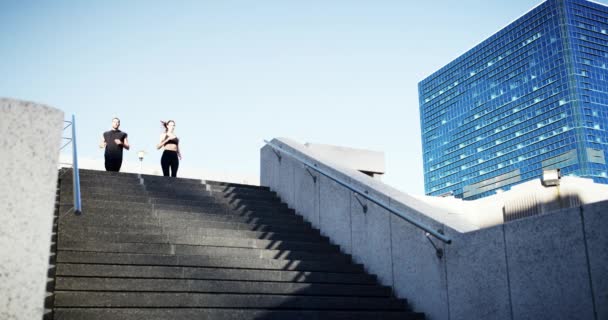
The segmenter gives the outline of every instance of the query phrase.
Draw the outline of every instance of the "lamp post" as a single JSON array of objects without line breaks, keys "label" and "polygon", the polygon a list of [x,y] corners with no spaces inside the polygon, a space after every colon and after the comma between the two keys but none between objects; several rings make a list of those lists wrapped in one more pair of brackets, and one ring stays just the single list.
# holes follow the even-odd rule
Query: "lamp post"
[{"label": "lamp post", "polygon": [[143,161],[145,153],[145,151],[141,150],[139,151],[138,151],[137,155],[140,161],[140,168],[139,173],[141,176],[143,169]]}]

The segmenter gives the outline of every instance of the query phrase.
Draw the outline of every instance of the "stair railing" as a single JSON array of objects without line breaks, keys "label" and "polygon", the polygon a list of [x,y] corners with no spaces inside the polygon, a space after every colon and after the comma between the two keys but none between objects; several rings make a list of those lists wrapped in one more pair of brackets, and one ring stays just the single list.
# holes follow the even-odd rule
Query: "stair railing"
[{"label": "stair railing", "polygon": [[[377,199],[366,192],[360,190],[349,183],[318,167],[317,164],[313,164],[309,162],[301,157],[290,152],[271,142],[264,140],[267,145],[270,146],[280,159],[280,153],[285,153],[304,165],[307,169],[311,169],[330,179],[360,196],[365,198],[400,218],[424,231],[427,237],[432,236],[447,244],[451,244],[452,240],[439,230],[434,230],[430,227],[419,221],[417,221],[410,217],[390,207],[382,201]],[[436,248],[438,256],[443,254],[443,252],[440,248]]]},{"label": "stair railing", "polygon": [[64,123],[67,124],[64,128],[64,132],[71,127],[71,137],[63,137],[63,141],[64,140],[68,141],[60,148],[60,150],[71,144],[72,148],[72,161],[71,165],[73,169],[73,179],[74,213],[79,216],[82,212],[81,198],[80,189],[80,181],[78,165],[77,147],[76,140],[76,130],[75,117],[73,114],[71,121],[64,120]]}]

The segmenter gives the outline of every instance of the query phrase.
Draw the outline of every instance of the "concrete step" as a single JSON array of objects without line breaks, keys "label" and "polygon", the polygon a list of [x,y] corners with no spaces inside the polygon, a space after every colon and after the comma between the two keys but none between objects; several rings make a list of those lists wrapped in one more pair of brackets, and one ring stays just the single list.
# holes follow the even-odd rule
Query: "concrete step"
[{"label": "concrete step", "polygon": [[218,181],[210,180],[204,180],[205,184],[213,186],[228,188],[232,187],[235,188],[249,189],[270,191],[270,188],[266,186],[261,186],[245,184],[234,183]]},{"label": "concrete step", "polygon": [[109,319],[118,320],[164,320],[168,319],[183,320],[195,320],[203,319],[226,320],[323,320],[417,320],[425,319],[423,314],[406,311],[346,311],[324,310],[279,310],[257,309],[219,308],[56,308],[55,313],[55,319],[72,320],[105,320]]},{"label": "concrete step", "polygon": [[[131,196],[148,196],[148,194],[143,187],[138,187],[134,186],[126,187],[121,186],[113,187],[81,186],[81,197],[91,194],[94,195],[101,195],[124,196],[126,195]],[[68,186],[62,185],[60,191],[60,197],[72,197],[73,193],[73,189],[71,185]]]},{"label": "concrete step", "polygon": [[[138,218],[152,217],[157,218],[153,210],[147,209],[142,209],[132,210],[120,208],[109,209],[86,206],[82,206],[83,212],[81,215],[59,215],[59,222],[66,220],[82,221],[90,219],[98,221],[106,221],[112,219],[118,219],[117,221],[123,219],[126,221],[132,221],[136,222]],[[63,204],[59,207],[59,212],[65,212],[69,209],[73,209],[73,205]]]},{"label": "concrete step", "polygon": [[287,209],[288,205],[285,203],[279,201],[278,199],[269,201],[267,200],[257,200],[237,199],[233,199],[229,200],[225,199],[216,199],[215,201],[229,206],[232,208],[249,208],[247,207],[256,208],[283,208]]},{"label": "concrete step", "polygon": [[[91,187],[96,188],[139,188],[143,189],[143,187],[138,179],[120,179],[122,180],[116,179],[91,178],[89,179],[80,179],[80,188],[89,188]],[[61,186],[72,188],[73,184],[71,179],[61,180]]]},{"label": "concrete step", "polygon": [[[99,209],[107,209],[122,208],[130,210],[152,210],[153,207],[152,204],[135,202],[120,201],[118,196],[116,200],[95,200],[86,198],[82,199],[82,207],[93,207]],[[59,205],[67,205],[71,204],[71,201],[67,201],[70,199],[62,199]]]},{"label": "concrete step", "polygon": [[255,209],[276,208],[286,209],[288,208],[286,204],[278,202],[259,201],[241,200],[224,201],[210,197],[202,199],[190,199],[188,200],[172,198],[160,198],[154,197],[150,199],[151,203],[158,205],[166,204],[171,205],[189,206],[196,207],[217,206],[221,206],[233,208],[257,208]]},{"label": "concrete step", "polygon": [[184,184],[176,183],[153,183],[144,179],[144,184],[147,190],[156,191],[169,191],[178,192],[199,191],[211,191],[226,194],[232,194],[236,195],[243,194],[254,195],[258,194],[262,195],[269,194],[274,194],[274,193],[264,188],[254,188],[232,187],[227,187],[205,184],[198,184],[188,183]]},{"label": "concrete step", "polygon": [[408,308],[404,300],[373,297],[341,297],[319,296],[261,295],[256,294],[188,293],[127,292],[55,291],[55,307],[130,307],[157,308],[161,307],[220,308],[258,308],[291,309],[334,310],[381,310],[404,311]]},{"label": "concrete step", "polygon": [[145,189],[150,197],[161,198],[172,199],[191,200],[214,200],[213,193],[202,188],[190,189],[184,190],[164,189],[166,188],[158,189],[151,189],[148,185]]},{"label": "concrete step", "polygon": [[237,207],[230,207],[220,204],[216,206],[191,206],[183,205],[161,204],[157,204],[153,206],[155,210],[175,211],[188,212],[201,212],[205,213],[227,211],[231,211],[230,214],[249,213],[253,213],[273,215],[278,214],[291,214],[295,213],[292,209],[284,208],[286,207],[278,208],[273,206],[255,207],[251,206],[243,207],[235,206]]},{"label": "concrete step", "polygon": [[[137,176],[133,175],[123,176],[115,176],[95,175],[81,174],[79,178],[80,178],[80,182],[86,182],[88,183],[98,181],[96,182],[107,183],[113,182],[116,183],[134,183],[141,184],[141,179]],[[69,175],[64,175],[59,179],[63,182],[70,183],[74,180],[71,174]]]},{"label": "concrete step", "polygon": [[[117,232],[129,232],[135,229],[142,231],[156,229],[161,229],[168,233],[198,233],[202,229],[220,229],[280,233],[307,234],[320,235],[319,231],[312,228],[310,224],[296,220],[274,220],[282,223],[256,223],[250,222],[244,219],[237,220],[233,219],[219,219],[225,216],[218,215],[201,215],[196,218],[182,218],[170,215],[163,215],[161,216],[140,214],[134,215],[97,215],[90,214],[77,216],[73,215],[62,217],[59,223],[60,229],[72,228],[76,229],[83,228],[95,228],[111,230]],[[219,218],[213,219],[214,216]]]},{"label": "concrete step", "polygon": [[304,221],[301,216],[285,214],[275,215],[258,215],[251,213],[241,215],[226,213],[190,213],[156,210],[150,212],[146,210],[134,211],[121,211],[115,210],[108,212],[102,211],[88,210],[85,214],[77,216],[71,215],[62,216],[58,224],[73,225],[88,225],[92,226],[97,224],[101,227],[118,226],[157,225],[163,224],[167,226],[195,225],[198,227],[204,226],[205,223],[214,223],[219,222],[249,224],[255,226],[269,225],[302,227],[311,227],[310,223]]},{"label": "concrete step", "polygon": [[178,177],[179,178],[161,176],[144,174],[141,176],[145,182],[149,183],[166,184],[203,184],[203,180],[199,179],[188,178],[184,178]]},{"label": "concrete step", "polygon": [[115,233],[107,232],[90,234],[88,231],[80,230],[66,230],[65,232],[61,231],[58,234],[58,243],[77,241],[88,241],[111,242],[121,243],[125,242],[144,243],[175,243],[184,244],[203,245],[205,239],[194,237],[184,236],[179,239],[175,237],[169,240],[169,236],[161,234],[119,233]]},{"label": "concrete step", "polygon": [[236,188],[222,188],[215,186],[210,185],[206,185],[206,190],[216,196],[227,197],[245,197],[243,198],[251,197],[274,198],[279,198],[276,192],[264,189]]},{"label": "concrete step", "polygon": [[191,200],[201,200],[207,197],[210,197],[216,200],[222,201],[223,203],[236,200],[245,201],[258,201],[274,203],[280,203],[280,199],[274,195],[266,192],[235,194],[226,194],[210,191],[203,188],[188,189],[182,190],[177,190],[165,188],[152,188],[148,186],[145,189],[151,197]]},{"label": "concrete step", "polygon": [[226,194],[214,191],[207,191],[210,195],[217,199],[225,201],[231,201],[235,199],[248,200],[273,202],[281,202],[280,198],[277,196],[268,192],[251,194],[253,193],[235,194]]},{"label": "concrete step", "polygon": [[162,225],[164,229],[174,229],[178,230],[185,227],[189,230],[192,229],[201,229],[208,228],[219,229],[242,230],[261,232],[280,232],[317,234],[320,234],[318,230],[314,229],[307,223],[289,224],[282,225],[278,224],[259,224],[230,221],[196,221],[192,220],[186,225],[183,224],[184,220],[162,219]]},{"label": "concrete step", "polygon": [[143,278],[172,279],[190,279],[213,280],[248,281],[292,282],[299,283],[357,284],[362,285],[376,285],[377,281],[375,276],[363,273],[342,273],[320,272],[311,272],[280,270],[257,270],[253,272],[247,269],[233,268],[216,268],[169,266],[144,266],[122,265],[63,263],[57,265],[56,276],[93,277]]},{"label": "concrete step", "polygon": [[250,221],[237,217],[238,219],[230,219],[224,215],[202,215],[197,219],[164,218],[160,219],[154,216],[145,216],[141,215],[135,216],[114,216],[92,215],[82,216],[70,215],[62,218],[58,225],[62,228],[79,228],[86,227],[111,229],[116,231],[139,230],[145,230],[148,228],[164,228],[168,230],[187,230],[209,228],[256,231],[285,232],[292,230],[299,232],[298,230],[305,231],[304,233],[309,233],[318,234],[318,231],[312,231],[310,224],[297,220],[281,220],[277,219],[270,222],[258,221]]},{"label": "concrete step", "polygon": [[342,263],[347,263],[352,261],[350,256],[337,252],[315,252],[291,250],[275,250],[248,248],[241,248],[209,246],[178,245],[170,244],[132,243],[102,243],[90,241],[84,241],[78,242],[62,242],[61,249],[68,251],[80,251],[114,253],[130,253],[151,254],[174,255],[226,256],[243,257],[269,259],[296,260],[315,260],[338,261]]},{"label": "concrete step", "polygon": [[[79,169],[79,172],[80,176],[94,176],[115,177],[137,177],[140,176],[136,173],[115,172],[111,172],[103,170],[83,169]],[[69,169],[71,175],[71,169]]]},{"label": "concrete step", "polygon": [[102,278],[98,277],[90,278],[60,276],[56,278],[55,289],[67,291],[108,291],[117,292],[121,291],[138,292],[180,292],[203,293],[261,294],[307,296],[344,296],[367,297],[391,297],[391,288],[380,286],[337,284],[301,283],[279,282],[239,281],[213,280],[175,279],[146,279]]},{"label": "concrete step", "polygon": [[179,195],[181,194],[186,195],[206,194],[210,194],[210,190],[207,190],[206,186],[201,184],[200,185],[196,184],[188,185],[172,185],[154,184],[150,184],[144,183],[144,186],[147,191],[153,193],[163,193]]},{"label": "concrete step", "polygon": [[[81,193],[81,202],[100,201],[114,201],[139,203],[143,203],[150,204],[152,203],[148,195],[144,193],[133,194],[131,193],[126,194],[107,192],[109,193],[94,193],[86,191]],[[60,203],[64,203],[68,202],[72,199],[73,195],[72,191],[62,192],[60,196]]]},{"label": "concrete step", "polygon": [[193,192],[187,195],[185,194],[166,192],[152,192],[148,191],[148,195],[153,198],[169,199],[176,200],[203,201],[213,201],[223,203],[235,203],[260,204],[272,204],[274,205],[282,203],[278,197],[272,197],[261,195],[262,196],[254,195],[241,197],[237,196],[222,195],[205,191],[197,192]]},{"label": "concrete step", "polygon": [[173,190],[155,189],[145,188],[149,196],[156,198],[175,199],[196,201],[209,200],[219,201],[223,203],[232,203],[236,202],[256,204],[257,203],[271,203],[273,204],[282,203],[278,197],[264,193],[252,194],[224,194],[215,192],[211,192],[203,189],[193,190],[195,189],[183,190]]},{"label": "concrete step", "polygon": [[226,196],[250,196],[273,197],[278,197],[276,192],[264,189],[237,188],[231,187],[228,188],[219,186],[206,185],[206,190],[215,194]]},{"label": "concrete step", "polygon": [[176,213],[169,211],[163,211],[159,210],[154,213],[163,219],[177,223],[186,223],[196,221],[203,223],[207,221],[218,221],[247,223],[257,225],[264,225],[268,224],[273,225],[302,225],[311,226],[311,224],[307,222],[300,216],[287,214],[265,215],[245,214],[247,215],[225,214],[221,214],[181,213]]},{"label": "concrete step", "polygon": [[161,235],[166,234],[162,226],[158,225],[144,224],[146,225],[138,225],[128,224],[123,226],[109,225],[85,224],[79,225],[75,223],[73,224],[61,224],[58,230],[58,233],[63,236],[83,238],[89,237],[91,239],[98,239],[102,240],[106,238],[103,235],[100,239],[97,235],[106,234],[113,234],[120,233],[131,234],[154,235]]},{"label": "concrete step", "polygon": [[202,215],[211,215],[231,217],[237,217],[249,219],[257,218],[264,219],[275,219],[286,220],[293,219],[300,220],[301,216],[296,215],[293,210],[289,209],[283,210],[268,211],[264,210],[218,210],[214,211],[210,210],[193,210],[189,211],[172,209],[165,209],[155,208],[154,211],[158,216],[178,219],[180,218],[187,219],[197,219]]},{"label": "concrete step", "polygon": [[144,224],[149,223],[156,223],[160,222],[159,216],[152,210],[130,210],[118,209],[108,210],[104,209],[87,207],[83,208],[88,210],[83,214],[78,216],[61,216],[59,222],[62,223],[88,223],[90,224],[95,223],[108,224],[113,223],[118,224],[123,223],[136,223],[140,221]]},{"label": "concrete step", "polygon": [[118,231],[93,227],[84,227],[77,229],[72,229],[60,228],[58,234],[59,240],[72,241],[81,241],[87,239],[91,239],[102,242],[140,242],[167,243],[206,245],[204,242],[208,237],[221,238],[241,239],[250,241],[255,240],[291,241],[315,243],[326,243],[328,239],[316,233],[286,233],[260,232],[241,230],[219,229],[179,230],[166,229],[156,233],[145,230],[128,230]]},{"label": "concrete step", "polygon": [[159,202],[168,201],[194,201],[213,202],[217,202],[216,198],[212,196],[210,192],[203,191],[199,193],[198,192],[194,194],[188,195],[173,193],[168,192],[152,191],[147,190],[148,196],[153,199],[158,199]]},{"label": "concrete step", "polygon": [[117,253],[85,252],[57,250],[57,263],[84,263],[105,264],[175,266],[230,268],[258,269],[271,270],[314,271],[345,273],[360,273],[364,272],[362,266],[358,264],[342,263],[334,261],[279,260],[275,259],[246,258],[230,257],[217,257],[186,255],[169,255],[147,254]]},{"label": "concrete step", "polygon": [[[124,205],[119,202],[115,203],[114,207],[100,206],[96,206],[87,201],[85,205],[83,202],[82,208],[83,214],[78,217],[93,216],[128,215],[137,215],[154,216],[154,210],[150,207],[133,208],[127,205]],[[72,208],[72,203],[64,203],[58,207],[59,212],[64,212],[68,209]]]}]

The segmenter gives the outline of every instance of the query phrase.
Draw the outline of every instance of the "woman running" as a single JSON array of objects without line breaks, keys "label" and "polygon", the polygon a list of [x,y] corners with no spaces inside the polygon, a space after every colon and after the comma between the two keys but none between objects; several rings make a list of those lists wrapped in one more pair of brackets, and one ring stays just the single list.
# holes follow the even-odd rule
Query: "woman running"
[{"label": "woman running", "polygon": [[163,171],[163,175],[166,176],[176,177],[177,172],[179,165],[179,160],[181,160],[181,155],[179,147],[179,139],[174,133],[175,123],[172,119],[167,121],[160,121],[163,127],[165,132],[160,135],[160,140],[157,145],[157,149],[164,149],[161,159],[161,166]]}]

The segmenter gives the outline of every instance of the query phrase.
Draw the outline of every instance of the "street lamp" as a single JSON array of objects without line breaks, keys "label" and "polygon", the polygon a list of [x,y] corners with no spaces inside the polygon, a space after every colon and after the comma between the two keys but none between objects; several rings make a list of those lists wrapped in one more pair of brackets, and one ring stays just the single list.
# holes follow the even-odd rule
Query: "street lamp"
[{"label": "street lamp", "polygon": [[139,150],[141,151],[138,151],[137,155],[140,161],[140,168],[139,173],[141,176],[143,169],[143,161],[145,153],[145,151],[143,150]]}]

